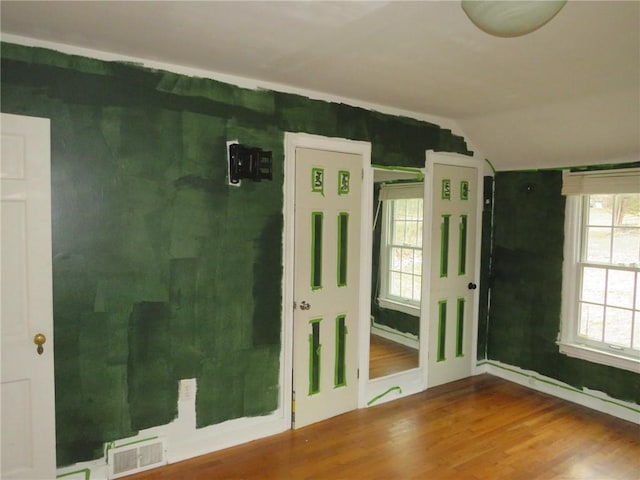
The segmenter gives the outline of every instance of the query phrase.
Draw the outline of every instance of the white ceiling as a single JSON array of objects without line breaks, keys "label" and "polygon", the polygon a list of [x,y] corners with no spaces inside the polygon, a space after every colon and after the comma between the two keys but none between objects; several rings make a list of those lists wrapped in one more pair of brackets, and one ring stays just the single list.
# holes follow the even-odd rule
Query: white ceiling
[{"label": "white ceiling", "polygon": [[640,159],[640,1],[569,1],[563,10],[544,28],[519,38],[495,38],[479,30],[467,19],[458,1],[265,2],[77,1],[14,2],[1,1],[1,31],[10,34],[280,84],[370,104],[453,120],[475,150],[492,162],[498,170],[592,164]]}]

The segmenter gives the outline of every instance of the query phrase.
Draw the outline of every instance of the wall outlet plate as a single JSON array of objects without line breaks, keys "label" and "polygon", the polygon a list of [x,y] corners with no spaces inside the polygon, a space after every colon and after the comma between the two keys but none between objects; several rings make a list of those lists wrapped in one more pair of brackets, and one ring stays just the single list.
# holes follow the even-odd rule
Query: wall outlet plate
[{"label": "wall outlet plate", "polygon": [[196,394],[196,381],[195,377],[190,379],[184,379],[180,380],[179,387],[179,401],[194,401]]}]

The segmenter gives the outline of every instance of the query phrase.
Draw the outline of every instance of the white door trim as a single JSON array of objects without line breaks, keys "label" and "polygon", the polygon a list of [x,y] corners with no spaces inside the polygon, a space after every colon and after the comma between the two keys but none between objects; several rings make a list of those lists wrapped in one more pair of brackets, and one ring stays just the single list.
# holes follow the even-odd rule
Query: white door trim
[{"label": "white door trim", "polygon": [[[425,175],[425,199],[432,197],[430,189],[433,182],[434,163],[449,165],[475,168],[477,173],[476,211],[475,246],[476,251],[474,265],[477,280],[476,284],[480,286],[481,251],[482,231],[483,185],[483,168],[476,158],[463,156],[459,154],[429,150],[426,152]],[[423,308],[429,309],[431,305],[431,287],[430,274],[433,262],[431,248],[426,248],[423,253]],[[480,373],[477,363],[478,319],[479,305],[479,292],[474,296],[472,316],[472,346],[471,371],[474,375]],[[425,201],[424,224],[423,240],[425,245],[432,245],[433,205],[431,201]],[[428,328],[421,329],[420,342],[421,352],[428,352]],[[424,368],[424,381],[427,386],[428,368]]]},{"label": "white door trim", "polygon": [[[285,419],[291,427],[293,352],[293,320],[294,284],[294,254],[295,170],[295,148],[306,148],[362,155],[362,172],[367,172],[371,162],[371,143],[337,138],[333,138],[310,134],[285,132],[283,204],[283,281],[282,304],[283,316],[280,384],[282,388],[280,395]],[[362,359],[363,341],[368,349],[368,338],[363,338],[363,331],[366,331],[368,337],[368,317],[364,314],[370,311],[367,285],[370,281],[371,232],[367,222],[367,208],[372,208],[372,196],[370,182],[363,182],[361,205],[362,210],[361,235],[362,248],[360,249],[361,277],[359,300],[360,309],[359,340],[360,356],[359,360],[360,376],[358,384],[359,406],[363,381],[368,375],[364,376]]]}]

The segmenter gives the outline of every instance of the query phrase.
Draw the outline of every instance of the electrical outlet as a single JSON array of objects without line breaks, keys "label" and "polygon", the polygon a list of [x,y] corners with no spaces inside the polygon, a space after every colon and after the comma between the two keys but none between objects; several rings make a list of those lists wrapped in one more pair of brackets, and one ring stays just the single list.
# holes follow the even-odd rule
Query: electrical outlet
[{"label": "electrical outlet", "polygon": [[196,378],[190,379],[184,379],[180,380],[179,389],[179,401],[191,401],[195,400],[196,390]]}]

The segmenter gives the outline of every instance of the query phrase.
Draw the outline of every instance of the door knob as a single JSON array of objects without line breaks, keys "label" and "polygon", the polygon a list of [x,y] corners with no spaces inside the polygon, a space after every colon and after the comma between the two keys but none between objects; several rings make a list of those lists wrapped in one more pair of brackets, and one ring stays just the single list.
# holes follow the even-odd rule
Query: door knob
[{"label": "door knob", "polygon": [[310,309],[311,307],[311,305],[305,301],[302,301],[300,304],[300,309],[305,311]]},{"label": "door knob", "polygon": [[478,286],[474,283],[470,282],[468,285],[468,289],[471,290],[475,290],[477,287]]},{"label": "door knob", "polygon": [[44,350],[42,345],[46,342],[46,338],[44,334],[40,333],[39,333],[34,336],[34,337],[33,341],[36,346],[37,344],[37,353],[41,356]]}]

